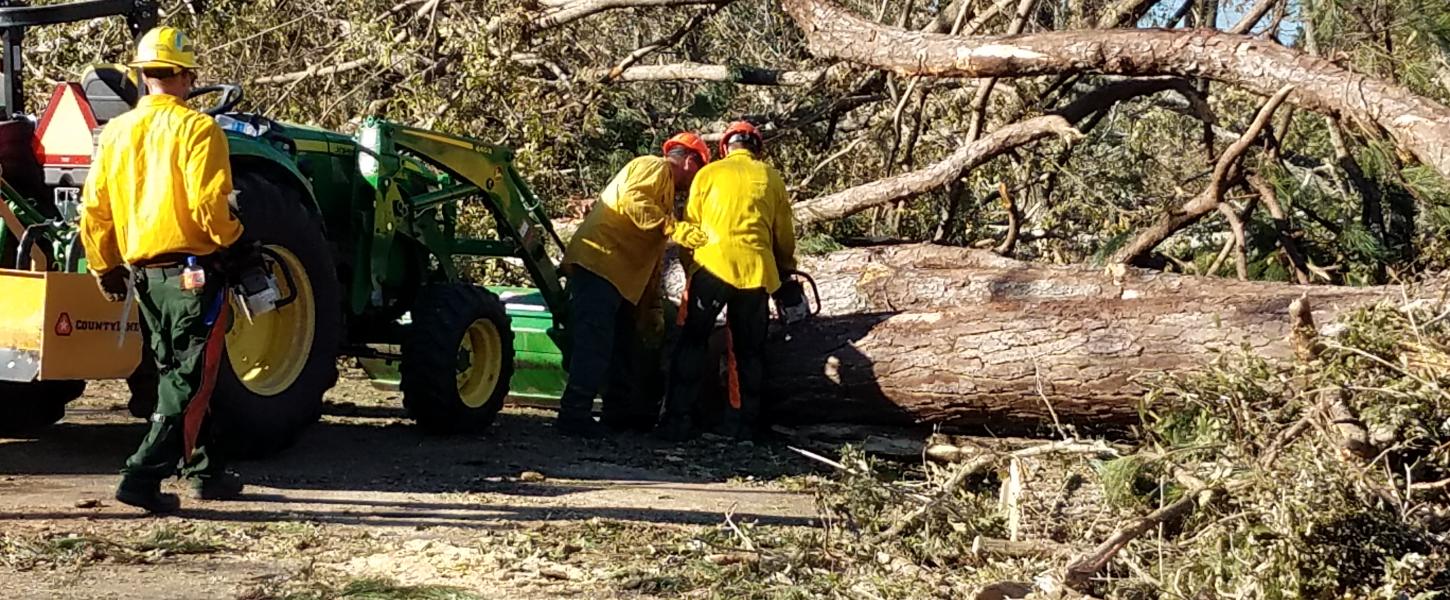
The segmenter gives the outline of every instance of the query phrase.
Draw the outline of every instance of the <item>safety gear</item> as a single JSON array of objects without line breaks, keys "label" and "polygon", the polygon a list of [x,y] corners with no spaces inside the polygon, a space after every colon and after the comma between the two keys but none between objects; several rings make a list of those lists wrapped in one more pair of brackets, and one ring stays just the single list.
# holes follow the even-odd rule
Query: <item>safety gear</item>
[{"label": "safety gear", "polygon": [[667,235],[674,230],[673,203],[675,192],[673,175],[668,161],[661,157],[645,156],[632,160],[611,181],[602,192],[599,200],[571,239],[562,262],[566,274],[575,266],[586,269],[610,282],[629,304],[638,304],[653,270],[663,253]]},{"label": "safety gear", "polygon": [[599,439],[608,436],[606,428],[592,417],[580,419],[567,419],[561,418],[556,421],[556,428],[560,434],[569,437],[585,439]]},{"label": "safety gear", "polygon": [[667,155],[671,150],[677,147],[683,147],[692,150],[700,157],[702,165],[709,163],[712,158],[712,155],[708,146],[698,135],[692,132],[681,132],[672,137],[663,144],[662,153]]},{"label": "safety gear", "polygon": [[128,281],[131,275],[128,269],[124,267],[114,267],[96,276],[98,287],[109,302],[117,303],[125,301],[129,290]]},{"label": "safety gear", "polygon": [[729,153],[729,146],[733,137],[738,134],[755,138],[758,145],[763,145],[763,137],[754,125],[745,121],[735,121],[728,126],[722,135],[720,142],[720,154],[726,157]]},{"label": "safety gear", "polygon": [[143,264],[163,254],[209,255],[234,244],[242,234],[242,225],[231,213],[226,200],[233,190],[228,146],[224,134],[212,119],[187,107],[175,96],[162,94],[143,96],[136,108],[109,122],[100,136],[100,143],[83,189],[84,211],[81,223],[81,233],[90,269],[101,274],[124,263]]},{"label": "safety gear", "polygon": [[245,486],[238,475],[230,471],[222,471],[215,474],[191,478],[191,498],[199,500],[233,500],[240,496]]},{"label": "safety gear", "polygon": [[764,379],[764,353],[769,321],[768,295],[760,288],[738,289],[703,269],[691,277],[688,286],[688,303],[682,306],[685,313],[680,341],[675,351],[669,377],[670,387],[666,401],[663,437],[673,440],[690,435],[689,425],[696,411],[706,371],[709,339],[716,327],[716,319],[722,310],[726,311],[729,408],[725,416],[732,436],[747,440],[759,423]]},{"label": "safety gear", "polygon": [[222,472],[226,467],[213,445],[207,443],[212,431],[206,418],[211,391],[216,382],[227,320],[227,303],[222,301],[222,277],[210,277],[207,287],[199,294],[181,290],[179,275],[171,269],[147,268],[137,282],[140,311],[149,331],[148,340],[161,375],[157,393],[157,403],[147,435],[122,469],[122,489],[145,490],[176,473],[178,464],[185,463],[180,472],[184,477],[205,479]]},{"label": "safety gear", "polygon": [[119,502],[142,509],[149,513],[156,514],[167,514],[175,512],[180,509],[180,501],[176,495],[160,492],[160,482],[158,481],[143,486],[133,484],[129,486],[124,483],[116,490],[115,499]]},{"label": "safety gear", "polygon": [[736,289],[764,288],[765,292],[774,292],[781,286],[780,273],[795,269],[795,237],[792,212],[783,180],[775,169],[754,157],[750,150],[738,149],[700,170],[693,183],[683,222],[698,224],[712,241],[693,252],[694,269],[703,268]]},{"label": "safety gear", "polygon": [[710,236],[701,228],[691,223],[685,222],[677,222],[670,233],[670,238],[677,244],[691,250],[697,249],[709,244],[711,240]]},{"label": "safety gear", "polygon": [[138,68],[163,68],[168,67],[188,69],[195,69],[199,67],[196,61],[195,49],[185,34],[176,28],[164,26],[152,29],[145,34],[138,43],[135,56],[130,66]]}]

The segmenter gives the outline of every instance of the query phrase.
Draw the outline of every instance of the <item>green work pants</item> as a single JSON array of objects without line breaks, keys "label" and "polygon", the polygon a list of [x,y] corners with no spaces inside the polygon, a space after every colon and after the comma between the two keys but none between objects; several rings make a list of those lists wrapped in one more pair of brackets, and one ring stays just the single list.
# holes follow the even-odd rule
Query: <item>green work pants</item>
[{"label": "green work pants", "polygon": [[199,293],[181,290],[181,276],[176,270],[143,269],[137,278],[137,292],[141,318],[145,320],[150,334],[149,343],[154,353],[160,376],[157,407],[150,419],[150,429],[137,451],[125,462],[121,486],[142,491],[155,489],[160,482],[176,473],[180,464],[182,477],[204,480],[223,471],[224,466],[214,449],[206,444],[212,432],[211,419],[204,419],[194,452],[190,457],[184,457],[184,434],[183,415],[203,383],[204,371],[204,352],[210,328],[205,319],[215,308],[221,288],[221,274],[208,270],[206,287]]}]

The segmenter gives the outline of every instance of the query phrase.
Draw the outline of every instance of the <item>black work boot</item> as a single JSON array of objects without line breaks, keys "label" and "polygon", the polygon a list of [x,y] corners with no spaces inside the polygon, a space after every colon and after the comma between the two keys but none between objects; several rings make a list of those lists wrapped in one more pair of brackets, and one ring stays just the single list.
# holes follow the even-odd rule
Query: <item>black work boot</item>
[{"label": "black work boot", "polygon": [[593,439],[604,438],[607,434],[606,428],[590,416],[580,417],[566,417],[562,415],[556,421],[555,426],[560,434],[570,437]]},{"label": "black work boot", "polygon": [[121,503],[143,509],[149,513],[158,514],[167,514],[176,512],[180,507],[180,501],[176,495],[160,492],[160,483],[141,484],[129,483],[123,480],[115,494],[115,499]]},{"label": "black work boot", "polygon": [[238,475],[229,471],[224,471],[215,475],[191,478],[191,497],[198,500],[233,500],[240,496],[244,488],[244,484]]}]

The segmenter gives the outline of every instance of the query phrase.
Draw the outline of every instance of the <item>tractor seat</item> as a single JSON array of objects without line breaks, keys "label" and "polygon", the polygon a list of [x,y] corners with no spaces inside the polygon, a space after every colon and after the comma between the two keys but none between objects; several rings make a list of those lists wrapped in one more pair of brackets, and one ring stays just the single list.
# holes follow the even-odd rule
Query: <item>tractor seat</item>
[{"label": "tractor seat", "polygon": [[102,124],[132,109],[144,92],[143,84],[138,83],[133,71],[123,65],[103,64],[91,66],[83,75],[81,81],[82,90],[90,104],[92,112],[98,123]]}]

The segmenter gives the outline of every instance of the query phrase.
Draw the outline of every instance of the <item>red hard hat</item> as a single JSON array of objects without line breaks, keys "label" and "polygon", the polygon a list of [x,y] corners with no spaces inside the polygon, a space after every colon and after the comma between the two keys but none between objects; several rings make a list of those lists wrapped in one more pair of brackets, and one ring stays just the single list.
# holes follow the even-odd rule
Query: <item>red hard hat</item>
[{"label": "red hard hat", "polygon": [[673,136],[663,144],[662,152],[667,155],[671,150],[677,147],[684,147],[697,153],[700,157],[703,164],[708,164],[712,158],[710,150],[707,144],[696,134],[692,132],[682,132]]},{"label": "red hard hat", "polygon": [[728,126],[722,135],[720,142],[720,151],[722,155],[728,154],[728,146],[731,137],[736,134],[744,134],[755,138],[758,144],[763,145],[763,137],[754,125],[745,121],[735,121]]}]

